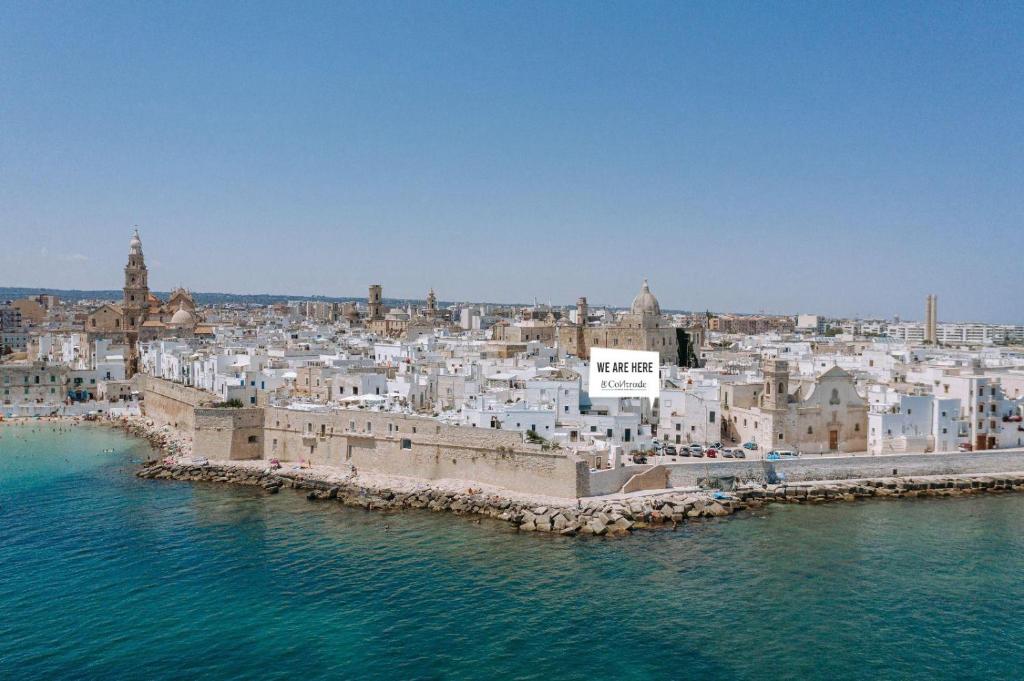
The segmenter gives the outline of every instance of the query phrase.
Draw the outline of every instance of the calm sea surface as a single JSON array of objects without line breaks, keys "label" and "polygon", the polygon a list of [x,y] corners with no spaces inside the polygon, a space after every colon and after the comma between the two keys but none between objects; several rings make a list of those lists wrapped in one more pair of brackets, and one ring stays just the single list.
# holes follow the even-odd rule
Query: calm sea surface
[{"label": "calm sea surface", "polygon": [[424,512],[386,514],[312,503],[287,489],[275,497],[250,489],[135,479],[133,462],[148,456],[148,446],[112,430],[84,426],[57,433],[49,426],[0,426],[0,679],[254,679],[258,678],[529,679],[1024,678],[1024,495],[775,508],[761,515],[688,525],[677,531],[644,532],[619,541],[518,535],[503,524]]}]

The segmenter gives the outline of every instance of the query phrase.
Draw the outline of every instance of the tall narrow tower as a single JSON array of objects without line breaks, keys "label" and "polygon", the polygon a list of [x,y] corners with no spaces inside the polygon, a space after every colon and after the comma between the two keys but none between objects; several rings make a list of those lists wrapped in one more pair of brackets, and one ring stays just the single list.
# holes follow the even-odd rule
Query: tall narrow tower
[{"label": "tall narrow tower", "polygon": [[765,417],[762,421],[762,443],[769,448],[778,446],[786,440],[786,416],[788,412],[788,389],[789,379],[788,362],[784,360],[773,359],[769,360],[763,371],[764,377],[764,393],[762,397],[762,410]]},{"label": "tall narrow tower", "polygon": [[764,377],[763,408],[774,410],[788,410],[788,385],[789,379],[788,362],[784,360],[773,359],[768,361],[763,371]]},{"label": "tall narrow tower", "polygon": [[924,339],[927,344],[937,344],[937,295],[928,295],[926,301],[926,317],[924,335]]},{"label": "tall narrow tower", "polygon": [[129,378],[138,372],[138,340],[139,332],[146,319],[148,307],[148,272],[144,261],[141,240],[136,229],[130,241],[128,261],[124,271],[125,275],[122,308],[122,325],[128,350],[126,374]]},{"label": "tall narrow tower", "polygon": [[578,298],[576,305],[576,324],[579,326],[586,326],[586,320],[588,313],[588,305],[586,297],[582,296]]},{"label": "tall narrow tower", "polygon": [[373,284],[369,286],[368,299],[368,319],[371,321],[383,319],[382,306],[382,286],[379,284]]},{"label": "tall narrow tower", "polygon": [[427,307],[427,317],[432,319],[437,317],[437,299],[433,288],[430,288],[426,299]]}]

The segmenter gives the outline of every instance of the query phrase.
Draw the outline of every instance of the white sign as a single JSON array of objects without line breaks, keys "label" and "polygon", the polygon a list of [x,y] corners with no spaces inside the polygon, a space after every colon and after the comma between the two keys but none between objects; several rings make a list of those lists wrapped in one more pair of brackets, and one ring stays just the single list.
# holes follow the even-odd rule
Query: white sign
[{"label": "white sign", "polygon": [[589,385],[589,394],[593,397],[646,397],[654,399],[660,395],[660,381],[659,377],[660,355],[656,352],[611,349],[592,346],[590,352]]}]

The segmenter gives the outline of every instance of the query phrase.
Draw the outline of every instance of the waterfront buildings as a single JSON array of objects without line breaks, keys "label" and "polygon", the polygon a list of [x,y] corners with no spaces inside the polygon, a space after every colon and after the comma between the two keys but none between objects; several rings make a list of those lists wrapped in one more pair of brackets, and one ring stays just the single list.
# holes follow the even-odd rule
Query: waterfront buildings
[{"label": "waterfront buildings", "polygon": [[[607,467],[611,451],[640,455],[662,445],[757,442],[761,449],[788,448],[811,454],[880,453],[1012,447],[1024,436],[1019,420],[1024,402],[1024,349],[996,345],[994,328],[1004,328],[1003,342],[1014,338],[1013,327],[976,326],[986,331],[948,343],[954,325],[937,323],[935,299],[929,296],[925,323],[827,320],[819,315],[780,316],[666,312],[645,280],[626,310],[591,306],[584,296],[571,305],[497,306],[479,302],[442,304],[431,287],[422,301],[386,301],[383,284],[370,284],[366,300],[275,301],[269,304],[200,304],[190,292],[178,287],[161,299],[152,289],[139,234],[131,235],[121,298],[116,301],[63,302],[30,298],[36,304],[0,305],[4,333],[20,334],[17,353],[7,355],[8,383],[3,406],[6,413],[58,411],[107,396],[130,397],[135,371],[199,391],[209,399],[252,409],[292,409],[341,414],[361,412],[412,415],[445,425],[444,432],[493,431]],[[592,347],[657,351],[661,360],[661,394],[657,400],[594,398],[589,391],[589,356]],[[23,375],[48,367],[59,367],[58,380],[25,393]],[[937,343],[924,344],[926,326],[934,328]]]}]

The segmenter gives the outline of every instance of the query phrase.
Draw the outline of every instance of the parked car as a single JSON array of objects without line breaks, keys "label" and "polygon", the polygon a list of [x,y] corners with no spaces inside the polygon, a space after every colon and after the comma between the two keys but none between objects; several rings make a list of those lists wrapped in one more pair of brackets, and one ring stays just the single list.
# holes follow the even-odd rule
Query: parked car
[{"label": "parked car", "polygon": [[679,456],[686,457],[690,457],[691,455],[691,451],[687,448],[681,448],[679,451]]},{"label": "parked car", "polygon": [[742,447],[745,449],[752,450],[757,450],[758,446],[756,442],[750,441],[749,442],[743,443]]},{"label": "parked car", "polygon": [[664,450],[664,454],[670,456],[677,456],[677,451],[675,445],[667,445]]},{"label": "parked car", "polygon": [[662,443],[658,440],[656,439],[652,441],[652,448],[655,450],[659,450],[663,447]]},{"label": "parked car", "polygon": [[692,456],[698,458],[702,458],[706,455],[705,454],[703,450],[693,450],[691,449]]},{"label": "parked car", "polygon": [[192,459],[192,464],[196,466],[206,466],[209,464],[209,460],[205,457],[198,457]]},{"label": "parked car", "polygon": [[734,450],[732,449],[726,448],[721,450],[721,454],[723,458],[734,458]]},{"label": "parked car", "polygon": [[641,464],[647,464],[647,457],[641,454],[637,454],[632,457],[634,463]]},{"label": "parked car", "polygon": [[710,444],[709,447],[713,449],[720,450],[723,448],[723,444],[717,441]]},{"label": "parked car", "polygon": [[734,457],[738,459],[745,459],[746,457],[745,451],[741,448],[735,448],[731,451],[733,451]]},{"label": "parked car", "polygon": [[706,454],[707,458],[717,458],[717,453],[715,449],[707,449]]},{"label": "parked car", "polygon": [[769,460],[775,460],[784,459],[797,458],[798,454],[792,450],[773,450],[765,457]]},{"label": "parked car", "polygon": [[703,452],[704,449],[702,445],[698,444],[695,443],[688,446],[688,449],[692,452]]}]

